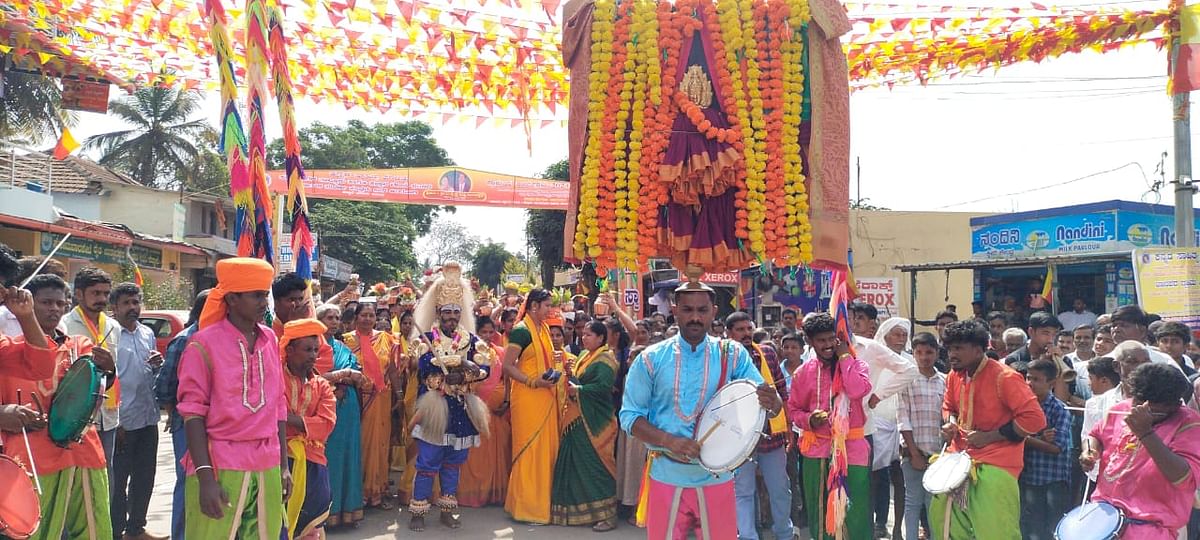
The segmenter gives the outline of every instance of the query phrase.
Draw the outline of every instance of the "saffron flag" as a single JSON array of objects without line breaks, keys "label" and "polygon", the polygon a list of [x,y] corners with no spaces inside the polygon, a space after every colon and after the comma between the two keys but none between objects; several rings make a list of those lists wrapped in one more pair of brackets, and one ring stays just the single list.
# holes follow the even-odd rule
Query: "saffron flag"
[{"label": "saffron flag", "polygon": [[1047,271],[1041,295],[1041,299],[1042,297],[1048,305],[1053,305],[1053,267],[1047,267]]},{"label": "saffron flag", "polygon": [[64,127],[53,153],[54,158],[58,160],[64,160],[81,145],[75,139],[66,127]]},{"label": "saffron flag", "polygon": [[1194,4],[1180,7],[1177,13],[1179,33],[1175,38],[1178,42],[1178,48],[1171,49],[1170,67],[1169,92],[1173,94],[1186,93],[1200,89],[1200,4]]},{"label": "saffron flag", "polygon": [[831,278],[831,294],[829,304],[829,310],[835,321],[835,331],[839,339],[846,343],[852,355],[856,354],[853,345],[853,337],[848,309],[848,304],[855,292],[847,271],[833,270]]}]

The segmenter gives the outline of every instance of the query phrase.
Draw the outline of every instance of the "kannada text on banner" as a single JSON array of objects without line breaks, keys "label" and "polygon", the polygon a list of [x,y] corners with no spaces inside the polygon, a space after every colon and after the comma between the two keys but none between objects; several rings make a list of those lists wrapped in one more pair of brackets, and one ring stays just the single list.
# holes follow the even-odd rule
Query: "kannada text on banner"
[{"label": "kannada text on banner", "polygon": [[[505,175],[453,167],[430,168],[375,169],[363,170],[306,170],[305,195],[311,198],[337,199],[433,205],[465,205],[564,210],[568,208],[569,182]],[[269,171],[270,189],[277,193],[286,193],[286,179],[283,171]]]},{"label": "kannada text on banner", "polygon": [[1200,248],[1183,248],[1175,249],[1166,248],[1162,249],[1140,249],[1132,253],[1139,303],[1146,312],[1158,314],[1165,320],[1173,320],[1185,323],[1195,332],[1200,330]]}]

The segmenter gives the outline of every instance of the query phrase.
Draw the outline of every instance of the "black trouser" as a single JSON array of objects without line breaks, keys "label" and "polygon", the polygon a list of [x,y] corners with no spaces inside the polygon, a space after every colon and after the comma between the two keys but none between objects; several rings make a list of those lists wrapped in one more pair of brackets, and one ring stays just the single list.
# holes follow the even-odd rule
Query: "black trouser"
[{"label": "black trouser", "polygon": [[114,449],[110,483],[110,499],[111,515],[114,537],[119,540],[123,534],[135,536],[142,534],[145,530],[147,513],[154,485],[157,462],[158,438],[158,425],[154,424],[143,428],[123,432],[123,437],[119,437]]}]

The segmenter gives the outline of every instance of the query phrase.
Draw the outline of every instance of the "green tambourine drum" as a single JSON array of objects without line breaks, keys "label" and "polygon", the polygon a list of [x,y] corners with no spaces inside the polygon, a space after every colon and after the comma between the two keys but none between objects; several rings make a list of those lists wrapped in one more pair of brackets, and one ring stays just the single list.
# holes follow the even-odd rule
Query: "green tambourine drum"
[{"label": "green tambourine drum", "polygon": [[91,360],[91,356],[82,356],[72,365],[58,385],[57,390],[52,400],[48,417],[48,435],[56,445],[65,448],[72,443],[78,443],[87,427],[92,423],[96,410],[104,396],[101,384],[101,376]]}]

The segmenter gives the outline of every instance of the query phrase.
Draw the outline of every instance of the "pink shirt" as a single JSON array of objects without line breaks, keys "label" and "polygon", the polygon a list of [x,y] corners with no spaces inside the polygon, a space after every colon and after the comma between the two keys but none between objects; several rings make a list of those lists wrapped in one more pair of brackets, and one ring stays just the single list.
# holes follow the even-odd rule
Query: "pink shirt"
[{"label": "pink shirt", "polygon": [[[787,405],[789,417],[801,430],[812,433],[816,436],[814,443],[806,449],[802,448],[803,456],[813,458],[829,458],[831,453],[831,428],[828,422],[813,431],[809,419],[815,410],[831,411],[831,401],[832,371],[817,358],[804,363],[795,371]],[[867,466],[869,456],[869,446],[861,434],[866,418],[863,406],[863,398],[871,392],[870,373],[867,364],[858,358],[847,358],[837,362],[836,369],[840,371],[844,390],[850,399],[849,410],[850,429],[859,433],[858,437],[847,437],[848,465]]]},{"label": "pink shirt", "polygon": [[[1182,406],[1178,412],[1155,426],[1154,431],[1170,450],[1188,462],[1189,472],[1180,482],[1172,483],[1167,480],[1147,452],[1127,428],[1124,414],[1109,414],[1089,433],[1103,444],[1099,476],[1093,500],[1107,502],[1123,510],[1128,517],[1153,523],[1137,527],[1136,536],[1130,536],[1132,529],[1124,537],[1151,540],[1176,538],[1176,530],[1187,526],[1197,488],[1197,479],[1200,474],[1200,413]],[[1131,408],[1132,400],[1125,400],[1113,406],[1110,412],[1128,412]]]},{"label": "pink shirt", "polygon": [[[287,420],[287,404],[284,396],[282,367],[277,338],[270,328],[260,324],[253,351],[248,345],[241,332],[227,320],[196,332],[182,355],[178,369],[178,411],[184,418],[205,417],[212,463],[217,470],[262,471],[281,465],[279,423]],[[184,466],[190,476],[194,472],[190,454],[184,457]],[[196,343],[200,343],[208,354],[208,362],[202,356]]]}]

